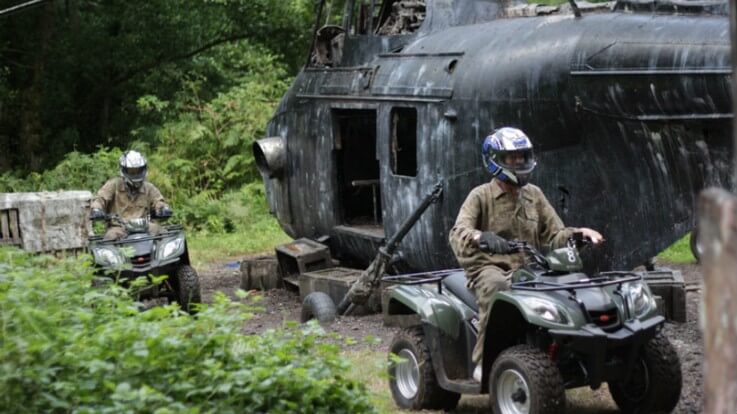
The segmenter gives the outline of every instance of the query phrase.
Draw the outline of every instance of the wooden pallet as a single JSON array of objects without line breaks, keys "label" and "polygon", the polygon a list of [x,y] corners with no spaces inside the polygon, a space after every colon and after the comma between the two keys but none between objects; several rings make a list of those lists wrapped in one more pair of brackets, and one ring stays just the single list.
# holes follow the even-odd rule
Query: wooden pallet
[{"label": "wooden pallet", "polygon": [[0,211],[0,245],[22,245],[22,240],[20,232],[19,218],[18,209],[5,209]]}]

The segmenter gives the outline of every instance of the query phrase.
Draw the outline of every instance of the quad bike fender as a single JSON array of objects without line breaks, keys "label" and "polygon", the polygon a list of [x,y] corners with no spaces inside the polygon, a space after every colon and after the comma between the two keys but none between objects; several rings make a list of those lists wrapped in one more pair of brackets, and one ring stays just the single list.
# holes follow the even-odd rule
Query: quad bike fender
[{"label": "quad bike fender", "polygon": [[[578,313],[567,312],[565,308],[546,296],[533,293],[528,294],[512,293],[509,291],[502,291],[495,294],[490,307],[492,316],[496,315],[500,318],[509,319],[520,319],[528,324],[547,329],[562,329],[573,327],[578,320]],[[551,308],[550,312],[546,312],[546,308]]]},{"label": "quad bike fender", "polygon": [[465,319],[470,319],[473,315],[472,311],[459,301],[443,294],[437,290],[413,285],[398,285],[389,288],[384,296],[384,301],[383,305],[385,322],[390,325],[405,325],[409,320],[411,324],[425,324],[430,325],[454,339],[459,337]]}]

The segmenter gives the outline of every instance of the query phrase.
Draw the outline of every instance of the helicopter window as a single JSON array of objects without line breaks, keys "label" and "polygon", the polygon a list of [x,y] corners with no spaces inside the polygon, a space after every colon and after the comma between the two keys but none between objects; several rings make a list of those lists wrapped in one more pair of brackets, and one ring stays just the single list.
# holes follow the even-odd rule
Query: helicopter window
[{"label": "helicopter window", "polygon": [[393,108],[391,118],[391,129],[392,133],[391,142],[391,165],[392,173],[396,175],[415,177],[417,174],[417,110],[413,108]]}]

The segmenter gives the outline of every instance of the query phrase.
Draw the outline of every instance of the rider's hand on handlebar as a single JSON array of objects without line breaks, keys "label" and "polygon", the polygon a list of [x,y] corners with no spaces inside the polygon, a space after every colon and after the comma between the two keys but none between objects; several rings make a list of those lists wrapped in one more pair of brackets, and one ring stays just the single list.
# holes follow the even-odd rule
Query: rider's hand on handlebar
[{"label": "rider's hand on handlebar", "polygon": [[103,210],[97,208],[93,208],[90,213],[90,220],[100,220],[105,218],[105,214]]},{"label": "rider's hand on handlebar", "polygon": [[593,245],[597,245],[605,241],[604,237],[597,231],[589,228],[579,228],[575,230],[581,233],[584,238],[590,239]]},{"label": "rider's hand on handlebar", "polygon": [[485,232],[482,232],[477,240],[478,245],[483,251],[494,254],[507,254],[511,252],[510,244],[509,241],[499,236],[496,233],[489,231]]},{"label": "rider's hand on handlebar", "polygon": [[156,213],[156,217],[159,218],[167,218],[171,217],[173,213],[171,209],[168,207],[161,207]]}]

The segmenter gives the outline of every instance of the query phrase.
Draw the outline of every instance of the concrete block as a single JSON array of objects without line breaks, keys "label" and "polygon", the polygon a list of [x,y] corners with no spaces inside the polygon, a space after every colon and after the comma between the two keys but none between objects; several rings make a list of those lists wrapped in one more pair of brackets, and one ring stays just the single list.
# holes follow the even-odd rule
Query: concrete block
[{"label": "concrete block", "polygon": [[283,287],[283,283],[279,269],[278,263],[275,256],[264,255],[252,258],[241,261],[240,265],[241,275],[241,289],[246,290],[269,290]]},{"label": "concrete block", "polygon": [[88,237],[91,232],[91,225],[89,221],[89,205],[92,194],[87,191],[65,191],[63,192],[14,193],[0,193],[0,244],[11,244],[20,246],[23,250],[35,253],[82,249],[86,247]]},{"label": "concrete block", "polygon": [[[304,273],[299,276],[299,290],[302,301],[308,294],[316,291],[323,292],[330,296],[336,305],[340,302],[347,293],[351,286],[360,276],[363,270],[341,267],[333,267]],[[381,308],[380,295],[376,294],[372,294],[367,304],[357,307],[351,314],[356,315],[379,312]]]},{"label": "concrete block", "polygon": [[328,268],[333,264],[328,246],[306,238],[301,238],[289,243],[275,247],[276,256],[282,273],[285,277],[294,277],[307,272]]},{"label": "concrete block", "polygon": [[681,271],[664,268],[653,271],[643,272],[643,278],[656,298],[658,304],[658,308],[663,316],[670,320],[678,322],[687,322],[685,284]]}]

